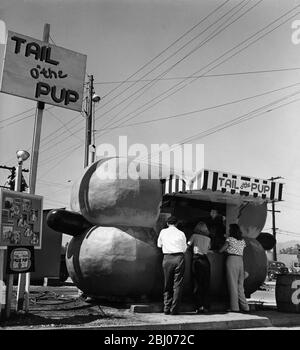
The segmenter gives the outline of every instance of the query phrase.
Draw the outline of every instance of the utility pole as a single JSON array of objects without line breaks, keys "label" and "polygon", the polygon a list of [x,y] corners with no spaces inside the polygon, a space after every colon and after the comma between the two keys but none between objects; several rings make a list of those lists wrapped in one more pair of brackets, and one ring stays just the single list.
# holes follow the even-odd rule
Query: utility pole
[{"label": "utility pole", "polygon": [[[10,171],[11,173],[12,174],[8,177],[4,186],[0,186],[2,188],[4,188],[14,190],[15,188],[16,171],[16,167],[11,167],[4,165],[0,165],[0,169],[5,169]],[[28,187],[22,175],[21,176],[21,183],[20,190],[25,192]],[[29,172],[29,169],[22,169],[22,172]]]},{"label": "utility pole", "polygon": [[[272,210],[267,210],[272,212],[272,229],[273,235],[276,241],[276,230],[277,230],[275,222],[275,213],[280,213],[280,211],[276,210],[275,209],[275,202],[276,201],[272,200]],[[276,242],[273,249],[273,260],[276,261],[277,261],[277,255],[276,246]],[[282,179],[282,177],[280,176],[276,177],[272,177],[269,179],[267,180],[273,181],[278,179]]]},{"label": "utility pole", "polygon": [[[35,194],[36,182],[37,174],[38,160],[39,154],[40,140],[42,124],[43,111],[45,107],[45,103],[38,101],[37,104],[37,112],[35,116],[34,131],[33,137],[32,152],[30,171],[30,182],[29,186],[31,194]],[[48,43],[50,34],[50,24],[45,23],[44,27],[43,36],[43,42]]]},{"label": "utility pole", "polygon": [[[29,180],[29,194],[35,194],[37,174],[38,163],[42,123],[43,112],[45,107],[45,103],[38,100],[37,105],[37,109],[35,117],[33,139],[31,157],[30,173]],[[18,284],[19,296],[18,308],[20,309],[24,306],[25,312],[28,312],[29,306],[29,299],[30,277],[30,272],[25,273],[21,273]],[[46,23],[43,30],[43,36],[42,40],[47,43],[49,42],[50,32],[50,24]]]},{"label": "utility pole", "polygon": [[92,129],[93,109],[93,100],[94,88],[93,84],[94,80],[93,75],[89,75],[89,88],[87,108],[86,115],[86,125],[85,146],[85,152],[84,167],[87,167],[90,163],[90,147],[92,143]]}]

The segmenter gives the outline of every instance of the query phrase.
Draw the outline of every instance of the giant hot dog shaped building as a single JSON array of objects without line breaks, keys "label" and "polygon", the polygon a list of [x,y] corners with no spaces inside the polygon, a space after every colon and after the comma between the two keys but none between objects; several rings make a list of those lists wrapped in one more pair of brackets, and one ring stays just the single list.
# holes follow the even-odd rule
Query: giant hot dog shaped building
[{"label": "giant hot dog shaped building", "polygon": [[[163,279],[161,264],[163,254],[156,244],[160,229],[164,227],[167,217],[172,214],[177,216],[181,223],[181,228],[186,234],[188,239],[192,232],[193,226],[199,221],[206,221],[212,208],[216,208],[225,219],[227,228],[230,223],[239,223],[247,244],[244,256],[244,266],[249,275],[245,281],[245,292],[248,297],[260,286],[265,279],[267,271],[267,259],[265,251],[274,247],[275,239],[270,234],[262,232],[267,217],[267,201],[278,201],[282,199],[282,183],[216,171],[204,170],[187,179],[172,175],[163,179],[150,179],[141,173],[141,165],[121,158],[103,158],[86,168],[82,176],[73,186],[71,196],[71,211],[63,210],[53,210],[48,214],[47,223],[53,229],[73,236],[67,247],[66,262],[70,277],[78,288],[91,297],[137,297],[146,296],[151,299],[161,298]],[[225,257],[221,254],[211,251],[208,256],[211,263],[211,280],[210,287],[211,295],[218,297],[226,294],[226,282],[224,266]],[[187,296],[192,291],[191,270],[191,257],[188,251],[186,257],[185,285],[184,292]],[[140,172],[136,178],[128,177],[128,172],[133,167]]]}]

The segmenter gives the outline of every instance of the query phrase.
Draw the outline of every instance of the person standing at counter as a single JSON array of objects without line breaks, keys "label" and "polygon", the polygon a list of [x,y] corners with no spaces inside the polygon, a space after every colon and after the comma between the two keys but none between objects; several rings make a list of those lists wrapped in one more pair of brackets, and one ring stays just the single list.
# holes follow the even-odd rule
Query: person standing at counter
[{"label": "person standing at counter", "polygon": [[208,312],[210,307],[209,298],[210,276],[210,263],[208,259],[207,254],[211,244],[211,240],[209,236],[209,232],[207,226],[204,222],[199,222],[194,229],[194,233],[189,240],[187,244],[191,247],[193,251],[193,255],[192,268],[195,285],[194,291],[196,308],[196,313]]},{"label": "person standing at counter", "polygon": [[243,257],[244,248],[246,247],[246,243],[242,236],[242,232],[237,224],[229,224],[229,236],[223,246],[219,251],[221,253],[225,251],[227,253],[226,266],[226,272],[227,282],[230,300],[230,309],[227,311],[235,312],[239,312],[241,308],[241,312],[249,312],[249,308],[244,292],[244,280],[245,276],[244,272]]},{"label": "person standing at counter", "polygon": [[161,230],[158,238],[157,245],[162,251],[164,255],[162,264],[164,275],[164,313],[167,314],[177,315],[179,312],[181,298],[183,287],[183,282],[185,266],[184,254],[187,248],[185,233],[176,228],[178,221],[176,217],[172,216],[167,219],[168,228]]},{"label": "person standing at counter", "polygon": [[207,224],[210,234],[212,242],[211,243],[211,249],[214,250],[218,250],[224,245],[225,241],[225,237],[226,229],[223,220],[223,218],[219,213],[217,209],[211,209],[210,214],[210,216],[207,222]]}]

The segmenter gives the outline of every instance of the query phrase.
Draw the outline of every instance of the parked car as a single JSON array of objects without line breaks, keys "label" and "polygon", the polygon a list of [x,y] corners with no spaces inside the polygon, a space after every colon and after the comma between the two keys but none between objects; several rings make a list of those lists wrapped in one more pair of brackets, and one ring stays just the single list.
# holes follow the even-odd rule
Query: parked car
[{"label": "parked car", "polygon": [[269,261],[268,264],[267,279],[270,281],[276,279],[277,275],[280,274],[288,274],[289,272],[289,270],[283,262],[275,261]]}]

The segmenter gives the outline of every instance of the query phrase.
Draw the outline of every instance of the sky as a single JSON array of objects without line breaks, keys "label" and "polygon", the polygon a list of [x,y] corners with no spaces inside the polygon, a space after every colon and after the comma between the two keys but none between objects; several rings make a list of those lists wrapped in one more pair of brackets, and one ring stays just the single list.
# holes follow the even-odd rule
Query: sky
[{"label": "sky", "polygon": [[[205,168],[262,178],[281,176],[284,183],[283,202],[277,203],[276,226],[278,230],[277,241],[300,240],[299,220],[300,208],[300,160],[298,155],[300,146],[299,98],[300,88],[300,48],[295,27],[300,19],[300,0],[230,0],[98,0],[18,0],[0,0],[0,19],[6,23],[6,29],[41,40],[45,22],[50,24],[50,43],[87,55],[86,80],[92,73],[95,81],[95,91],[102,99],[95,106],[95,143],[97,147],[107,142],[118,148],[120,136],[127,136],[129,145],[140,143],[147,146],[165,143],[171,145],[183,142],[204,144]],[[71,185],[83,172],[84,158],[85,119],[80,113],[46,104],[43,119],[36,194],[44,196],[44,208],[69,207]],[[31,150],[36,102],[0,93],[0,165],[15,166],[17,149]],[[9,172],[0,168],[0,181],[3,186]],[[264,230],[269,233],[272,226],[270,212]],[[5,46],[0,44],[0,59],[2,65]],[[24,169],[31,164],[27,160]]]}]

